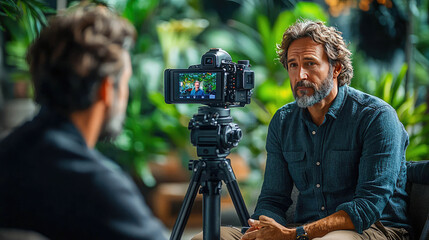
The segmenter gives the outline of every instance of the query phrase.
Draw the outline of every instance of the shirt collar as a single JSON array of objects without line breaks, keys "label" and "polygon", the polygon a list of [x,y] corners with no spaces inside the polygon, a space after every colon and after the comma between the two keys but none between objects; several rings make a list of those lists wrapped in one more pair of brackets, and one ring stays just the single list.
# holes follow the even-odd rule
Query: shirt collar
[{"label": "shirt collar", "polygon": [[335,119],[336,119],[339,114],[339,113],[344,105],[346,98],[348,86],[347,85],[343,85],[338,88],[338,92],[336,97],[333,102],[328,111],[327,114],[331,116]]}]

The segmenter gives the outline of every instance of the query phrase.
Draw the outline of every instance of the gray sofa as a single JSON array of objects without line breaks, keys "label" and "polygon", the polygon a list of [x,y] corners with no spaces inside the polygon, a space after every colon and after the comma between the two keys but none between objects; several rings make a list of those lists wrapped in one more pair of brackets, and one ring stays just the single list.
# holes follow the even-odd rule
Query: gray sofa
[{"label": "gray sofa", "polygon": [[407,175],[409,198],[409,206],[408,215],[410,222],[413,227],[414,231],[414,239],[425,240],[429,240],[429,160],[425,161],[413,162],[408,162],[407,169]]}]

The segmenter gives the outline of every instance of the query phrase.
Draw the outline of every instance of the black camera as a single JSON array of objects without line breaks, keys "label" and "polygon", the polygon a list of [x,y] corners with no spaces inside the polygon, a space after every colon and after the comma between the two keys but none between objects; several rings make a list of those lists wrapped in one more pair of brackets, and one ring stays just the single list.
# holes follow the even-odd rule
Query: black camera
[{"label": "black camera", "polygon": [[242,106],[249,104],[254,86],[254,73],[250,68],[249,60],[241,60],[236,63],[232,62],[231,56],[225,51],[219,48],[212,48],[201,57],[201,64],[191,66],[187,69],[166,69],[164,73],[165,99],[165,103],[197,103],[204,104],[215,107],[234,106]]}]

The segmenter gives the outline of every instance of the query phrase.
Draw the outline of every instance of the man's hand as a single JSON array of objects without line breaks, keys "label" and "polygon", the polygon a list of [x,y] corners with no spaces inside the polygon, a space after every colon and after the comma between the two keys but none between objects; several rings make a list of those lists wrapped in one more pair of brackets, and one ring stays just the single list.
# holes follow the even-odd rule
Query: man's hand
[{"label": "man's hand", "polygon": [[266,216],[261,215],[258,220],[249,219],[249,223],[250,227],[243,236],[241,240],[262,240],[266,239],[273,240],[296,240],[296,230],[287,228],[278,223],[273,219]]}]

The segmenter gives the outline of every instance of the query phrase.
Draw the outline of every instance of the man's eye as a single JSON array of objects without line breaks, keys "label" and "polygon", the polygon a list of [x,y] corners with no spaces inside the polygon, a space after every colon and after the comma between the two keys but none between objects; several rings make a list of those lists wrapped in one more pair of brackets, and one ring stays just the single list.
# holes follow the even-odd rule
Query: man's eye
[{"label": "man's eye", "polygon": [[315,62],[309,62],[307,63],[310,67],[311,66],[315,65]]},{"label": "man's eye", "polygon": [[289,67],[296,67],[298,65],[295,63],[291,63],[290,62]]}]

